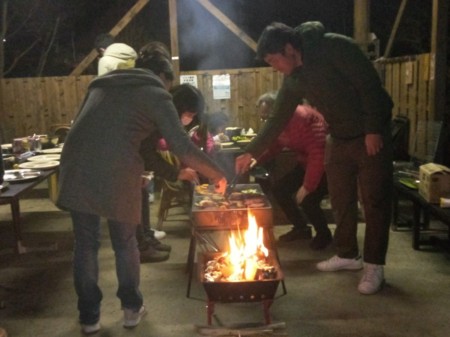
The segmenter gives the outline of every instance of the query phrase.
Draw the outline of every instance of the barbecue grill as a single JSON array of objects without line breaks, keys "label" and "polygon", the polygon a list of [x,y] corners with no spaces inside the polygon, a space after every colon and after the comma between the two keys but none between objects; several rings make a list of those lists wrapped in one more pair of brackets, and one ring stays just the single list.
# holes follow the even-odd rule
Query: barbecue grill
[{"label": "barbecue grill", "polygon": [[[188,258],[189,280],[187,292],[187,297],[190,297],[190,287],[193,274],[195,252],[197,244],[202,248],[202,252],[197,254],[199,277],[207,296],[207,322],[211,325],[211,318],[214,312],[215,303],[250,302],[262,302],[265,321],[268,325],[271,321],[269,309],[272,304],[280,282],[282,283],[284,294],[286,294],[282,271],[279,264],[275,244],[275,239],[273,235],[273,216],[271,204],[263,192],[259,184],[237,184],[234,192],[243,194],[242,199],[259,197],[257,207],[248,208],[232,206],[228,208],[220,204],[208,203],[209,207],[201,207],[199,202],[208,198],[214,201],[213,186],[209,186],[211,194],[194,191],[192,209],[192,232]],[[249,210],[255,218],[258,226],[264,229],[264,244],[269,250],[268,263],[274,267],[275,277],[268,279],[237,281],[228,281],[210,282],[205,279],[204,271],[206,263],[223,253],[218,245],[208,236],[211,231],[228,231],[245,230],[248,226],[248,214]]]}]

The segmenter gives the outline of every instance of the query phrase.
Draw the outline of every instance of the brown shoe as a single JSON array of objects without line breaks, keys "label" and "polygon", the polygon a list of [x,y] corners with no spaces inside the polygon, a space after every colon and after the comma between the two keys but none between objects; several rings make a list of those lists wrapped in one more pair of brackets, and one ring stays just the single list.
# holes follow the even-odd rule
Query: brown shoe
[{"label": "brown shoe", "polygon": [[170,255],[169,252],[156,250],[156,249],[150,246],[146,249],[140,251],[140,262],[143,263],[151,263],[160,262],[168,260]]}]

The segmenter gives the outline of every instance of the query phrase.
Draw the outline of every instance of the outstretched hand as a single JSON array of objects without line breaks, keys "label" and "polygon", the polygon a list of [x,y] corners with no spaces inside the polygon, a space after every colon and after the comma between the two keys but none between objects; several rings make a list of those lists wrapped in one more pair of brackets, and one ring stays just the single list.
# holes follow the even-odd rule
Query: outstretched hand
[{"label": "outstretched hand", "polygon": [[238,156],[235,161],[235,173],[238,174],[242,174],[248,171],[252,162],[252,155],[249,153],[245,153],[243,154]]},{"label": "outstretched hand", "polygon": [[227,179],[224,177],[219,180],[220,181],[215,182],[214,187],[215,185],[215,192],[220,194],[224,195],[226,190],[227,184]]},{"label": "outstretched hand", "polygon": [[200,183],[199,182],[199,178],[198,175],[196,171],[190,168],[182,168],[184,169],[180,169],[178,176],[178,180],[182,180],[186,181],[193,182],[196,184]]}]

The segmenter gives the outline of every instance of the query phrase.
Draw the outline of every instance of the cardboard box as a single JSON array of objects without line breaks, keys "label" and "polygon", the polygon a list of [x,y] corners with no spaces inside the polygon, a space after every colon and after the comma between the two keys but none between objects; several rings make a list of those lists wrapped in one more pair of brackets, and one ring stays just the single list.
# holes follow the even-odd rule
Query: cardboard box
[{"label": "cardboard box", "polygon": [[422,197],[430,203],[435,203],[439,204],[441,197],[446,197],[450,196],[450,168],[439,164],[433,163],[428,163],[420,166],[419,175],[420,182],[419,185],[419,192]]}]

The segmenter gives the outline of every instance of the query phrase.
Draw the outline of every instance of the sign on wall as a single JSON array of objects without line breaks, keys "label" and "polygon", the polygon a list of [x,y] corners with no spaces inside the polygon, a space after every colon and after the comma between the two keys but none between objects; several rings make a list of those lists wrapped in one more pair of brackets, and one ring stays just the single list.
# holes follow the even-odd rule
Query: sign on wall
[{"label": "sign on wall", "polygon": [[198,86],[197,75],[181,75],[180,78],[180,84],[189,84],[197,88],[198,88]]},{"label": "sign on wall", "polygon": [[221,99],[230,99],[231,94],[230,83],[230,75],[228,74],[225,74],[221,75],[213,75],[212,79],[213,87],[213,98],[218,100]]}]

